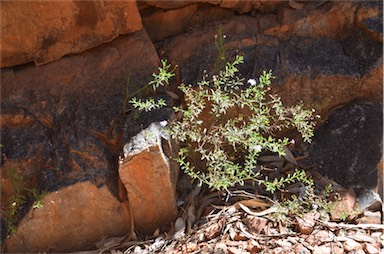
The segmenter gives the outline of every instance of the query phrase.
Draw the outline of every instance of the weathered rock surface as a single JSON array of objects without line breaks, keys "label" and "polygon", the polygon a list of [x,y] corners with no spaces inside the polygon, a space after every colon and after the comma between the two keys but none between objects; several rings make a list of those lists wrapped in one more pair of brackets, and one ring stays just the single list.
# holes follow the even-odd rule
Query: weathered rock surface
[{"label": "weathered rock surface", "polygon": [[119,167],[119,174],[122,181],[126,188],[135,223],[135,228],[142,233],[151,235],[156,229],[168,224],[176,219],[177,214],[176,199],[176,185],[178,173],[178,164],[173,160],[177,155],[177,148],[170,138],[170,136],[163,129],[167,122],[168,121],[155,122],[132,138],[129,142],[124,145],[124,156],[121,161]]},{"label": "weathered rock surface", "polygon": [[130,213],[127,202],[121,203],[113,196],[106,186],[99,188],[89,182],[80,182],[75,184],[51,193],[46,196],[42,200],[43,208],[31,209],[19,225],[17,232],[7,239],[6,246],[6,252],[11,253],[38,253],[47,252],[62,253],[75,251],[81,249],[95,248],[94,244],[104,237],[111,236],[119,236],[127,234],[131,228],[131,220]]},{"label": "weathered rock surface", "polygon": [[[63,187],[88,180],[99,187],[106,185],[114,196],[123,200],[126,196],[119,196],[118,184],[118,157],[122,149],[121,138],[124,118],[122,112],[127,89],[133,92],[142,87],[143,83],[148,80],[159,64],[159,60],[155,50],[144,30],[120,38],[108,44],[77,55],[67,56],[58,61],[39,67],[31,65],[2,69],[1,78],[1,119],[2,169],[2,177],[9,164],[20,171],[20,175],[38,189],[50,192],[59,191],[59,195],[65,195],[60,191]],[[73,210],[92,209],[92,207],[82,207]],[[59,223],[67,224],[66,218],[62,218]],[[128,75],[132,76],[128,84],[127,80]],[[1,188],[7,188],[5,184]]]},{"label": "weathered rock surface", "polygon": [[[334,107],[347,104],[355,100],[362,100],[378,102],[382,102],[382,43],[365,36],[363,30],[354,26],[353,20],[358,17],[350,10],[362,11],[368,8],[375,9],[378,14],[382,7],[374,5],[370,7],[359,3],[337,2],[339,3],[327,3],[316,8],[307,10],[301,15],[299,10],[280,8],[277,14],[271,13],[267,15],[257,14],[253,16],[237,16],[208,25],[201,29],[175,36],[168,39],[166,44],[158,42],[157,46],[162,58],[168,59],[179,66],[181,71],[182,82],[193,84],[203,76],[204,70],[212,70],[217,55],[215,47],[215,37],[217,25],[221,24],[225,35],[224,44],[227,54],[227,58],[231,59],[235,54],[241,54],[245,56],[245,64],[239,69],[245,78],[258,77],[263,70],[273,69],[276,79],[273,86],[274,91],[280,95],[285,103],[292,104],[302,101],[310,107],[314,107],[325,119],[328,112]],[[292,27],[283,34],[279,29],[288,22]],[[334,18],[342,18],[345,25],[335,26]],[[279,30],[275,33],[265,33],[274,28]],[[294,12],[294,17],[286,17],[290,12]],[[309,29],[303,27],[305,23]]]},{"label": "weathered rock surface", "polygon": [[135,1],[108,1],[104,2],[96,1],[57,1],[53,2],[45,1],[41,2],[37,1],[3,1],[1,5],[1,67],[7,67],[27,63],[32,61],[37,65],[42,65],[59,59],[63,56],[68,54],[81,52],[101,44],[111,41],[120,35],[140,30],[142,27],[140,15]]},{"label": "weathered rock surface", "polygon": [[[235,15],[234,11],[228,9],[224,9],[214,5],[206,5],[202,6],[198,4],[191,4],[181,8],[154,12],[148,11],[145,9],[141,10],[143,23],[152,41],[160,41],[165,39],[170,36],[172,36],[204,27],[207,23],[229,17]],[[180,2],[169,2],[171,3],[185,3],[185,0]],[[166,4],[167,2],[160,1],[159,3]]]},{"label": "weathered rock surface", "polygon": [[154,7],[167,10],[168,9],[178,9],[192,4],[201,3],[219,4],[221,0],[196,0],[176,1],[172,1],[152,0],[146,0],[142,1],[139,1],[138,4],[140,10],[145,9],[149,7]]},{"label": "weathered rock surface", "polygon": [[[350,187],[355,189],[357,196],[364,194],[364,190],[373,190],[376,188],[378,181],[377,165],[382,156],[383,126],[382,118],[383,116],[383,105],[379,104],[352,104],[337,110],[331,114],[329,118],[315,133],[313,144],[310,149],[310,155],[311,159],[317,166],[319,172],[328,176],[344,187]],[[367,200],[363,202],[369,203]]]}]

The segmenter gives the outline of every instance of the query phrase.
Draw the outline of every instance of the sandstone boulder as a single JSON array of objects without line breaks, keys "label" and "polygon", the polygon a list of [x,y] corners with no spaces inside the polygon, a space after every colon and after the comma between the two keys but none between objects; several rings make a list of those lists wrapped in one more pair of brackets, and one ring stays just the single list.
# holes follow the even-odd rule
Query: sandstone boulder
[{"label": "sandstone boulder", "polygon": [[23,64],[33,61],[38,66],[54,61],[68,54],[81,52],[101,44],[111,41],[120,35],[140,30],[142,26],[139,12],[135,1],[108,1],[104,2],[96,1],[57,1],[53,2],[45,1],[3,1],[1,5],[1,67],[5,67]]},{"label": "sandstone boulder", "polygon": [[312,162],[317,165],[318,171],[332,179],[344,187],[354,188],[358,196],[367,190],[374,190],[378,182],[378,172],[376,168],[382,154],[383,122],[382,123],[383,110],[381,102],[376,104],[351,104],[334,111],[323,125],[316,131],[312,145],[309,151]]},{"label": "sandstone boulder", "polygon": [[[122,123],[124,122],[126,97],[144,86],[158,66],[159,60],[155,50],[145,31],[143,30],[119,38],[110,43],[77,55],[66,56],[59,60],[39,67],[31,65],[2,69],[1,76],[1,130],[2,155],[1,166],[2,178],[7,176],[3,173],[11,164],[28,182],[33,183],[30,188],[34,187],[44,191],[61,193],[61,189],[79,182],[89,181],[98,187],[107,186],[113,195],[121,200],[127,199],[118,189],[118,158],[122,148]],[[95,209],[90,206],[74,208],[73,213],[88,209]],[[11,193],[8,185],[2,185],[2,193]]]},{"label": "sandstone boulder", "polygon": [[106,186],[99,188],[89,182],[80,182],[49,194],[42,199],[42,208],[31,209],[20,223],[16,233],[12,235],[6,242],[6,251],[10,253],[21,253],[54,252],[62,253],[95,248],[94,244],[104,237],[111,236],[121,236],[129,233],[131,229],[131,220],[130,213],[127,202],[121,203],[113,196]]},{"label": "sandstone boulder", "polygon": [[135,229],[144,234],[151,234],[158,228],[165,226],[176,219],[177,214],[176,199],[176,185],[178,173],[178,164],[173,160],[177,155],[177,147],[172,141],[168,133],[164,131],[167,121],[155,122],[132,138],[129,142],[124,145],[124,156],[120,162],[119,173],[121,179],[127,191],[134,218]]}]

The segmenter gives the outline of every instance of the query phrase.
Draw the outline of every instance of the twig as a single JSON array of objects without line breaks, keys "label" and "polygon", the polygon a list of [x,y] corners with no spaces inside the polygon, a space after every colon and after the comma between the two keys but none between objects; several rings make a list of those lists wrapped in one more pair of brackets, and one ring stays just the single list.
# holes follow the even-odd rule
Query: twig
[{"label": "twig", "polygon": [[384,230],[384,225],[382,224],[360,224],[354,225],[350,224],[340,223],[329,222],[319,221],[321,224],[329,228],[337,228],[354,229],[358,228],[361,229],[365,229],[380,230]]}]

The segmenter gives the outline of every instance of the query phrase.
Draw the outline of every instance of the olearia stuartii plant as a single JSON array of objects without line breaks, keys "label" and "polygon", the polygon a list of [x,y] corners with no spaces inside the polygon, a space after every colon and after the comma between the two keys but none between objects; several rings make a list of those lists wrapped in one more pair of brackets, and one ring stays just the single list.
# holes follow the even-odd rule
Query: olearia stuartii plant
[{"label": "olearia stuartii plant", "polygon": [[[247,180],[252,180],[266,186],[267,190],[273,192],[287,183],[294,181],[308,181],[304,172],[297,171],[293,174],[279,180],[275,184],[264,177],[262,173],[263,168],[259,165],[257,159],[264,150],[279,154],[281,156],[285,155],[284,149],[291,141],[287,138],[279,139],[275,138],[276,134],[283,129],[296,128],[306,142],[310,142],[315,127],[313,111],[304,109],[302,104],[291,107],[285,107],[279,97],[270,93],[270,85],[273,78],[272,71],[264,71],[258,79],[248,79],[246,83],[239,75],[237,66],[243,63],[244,59],[242,56],[237,56],[233,62],[228,62],[223,70],[209,78],[205,77],[194,86],[182,84],[178,87],[184,95],[185,105],[173,108],[180,117],[169,124],[169,131],[172,136],[181,146],[177,160],[182,170],[193,179],[214,189],[222,190],[238,184],[242,184]],[[166,61],[164,59],[159,74],[153,74],[154,80],[152,84],[154,89],[169,83],[169,79],[174,75]],[[143,101],[134,98],[129,101],[136,108],[146,111],[167,106],[164,100],[155,101],[151,99]],[[196,153],[205,166],[198,169],[198,164],[189,158],[196,158]],[[209,121],[201,116],[209,111]]]}]

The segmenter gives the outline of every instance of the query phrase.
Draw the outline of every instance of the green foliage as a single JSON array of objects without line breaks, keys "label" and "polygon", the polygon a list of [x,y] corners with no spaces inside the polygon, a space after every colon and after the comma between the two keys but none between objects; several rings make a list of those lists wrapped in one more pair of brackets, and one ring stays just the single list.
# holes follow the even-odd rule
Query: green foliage
[{"label": "green foliage", "polygon": [[[184,95],[185,105],[181,107],[174,107],[174,111],[182,117],[172,122],[169,129],[171,135],[181,146],[177,160],[180,165],[181,169],[200,184],[205,184],[214,189],[222,190],[238,184],[242,184],[247,180],[252,180],[265,186],[268,191],[273,192],[282,188],[288,183],[295,181],[309,182],[303,171],[297,171],[287,177],[270,181],[266,178],[262,178],[262,169],[257,160],[261,153],[267,151],[277,154],[281,156],[285,155],[284,148],[289,142],[289,138],[277,139],[276,134],[283,129],[296,128],[306,142],[310,142],[314,130],[313,111],[304,109],[302,104],[291,107],[286,107],[281,103],[281,98],[269,92],[271,81],[274,77],[271,71],[264,71],[258,80],[250,79],[246,82],[238,74],[238,65],[242,64],[245,59],[241,56],[236,56],[235,61],[226,63],[222,71],[210,77],[206,76],[194,86],[182,84],[178,87]],[[166,61],[164,60],[158,74],[153,74],[154,80],[150,82],[154,89],[169,83],[169,79],[174,75]],[[129,102],[136,108],[147,111],[166,106],[165,101],[151,99],[144,101],[133,98]],[[220,33],[215,42],[216,47],[223,48],[223,35]],[[225,59],[225,50],[220,50],[219,57]],[[202,115],[209,111],[209,116],[206,120]],[[200,167],[198,161],[202,161],[204,165]]]},{"label": "green foliage", "polygon": [[272,193],[273,193],[278,190],[282,190],[286,185],[292,183],[296,181],[298,182],[302,182],[308,186],[312,186],[313,184],[313,180],[308,178],[304,170],[297,170],[291,175],[287,175],[287,177],[282,177],[278,179],[277,178],[272,181],[269,181],[268,177],[265,177],[265,180],[261,183],[266,186],[266,190]]},{"label": "green foliage", "polygon": [[133,97],[130,101],[134,108],[138,108],[140,110],[150,111],[154,109],[162,108],[162,107],[166,106],[166,103],[164,99],[160,99],[156,101],[152,98],[145,100],[138,99],[135,97]]},{"label": "green foliage", "polygon": [[[161,60],[162,66],[162,67],[157,68],[159,69],[159,73],[154,73],[152,74],[153,78],[153,80],[149,82],[147,86],[152,86],[153,90],[157,90],[160,86],[164,86],[169,84],[170,79],[174,76],[175,76],[174,71],[174,69],[171,70],[171,65],[166,62],[168,61],[164,60]],[[137,99],[136,97],[132,97],[132,99],[128,101],[133,107],[138,109],[141,110],[150,111],[154,109],[158,109],[166,106],[166,103],[164,99],[160,99],[156,101],[152,98],[145,100]],[[133,95],[137,93],[137,92],[133,94]]]},{"label": "green foliage", "polygon": [[164,86],[169,84],[169,80],[176,75],[174,73],[174,69],[172,70],[170,69],[171,65],[167,63],[167,60],[161,60],[162,67],[159,67],[159,72],[158,74],[154,73],[152,74],[153,78],[154,79],[147,84],[152,85],[153,89],[156,90],[161,86]]},{"label": "green foliage", "polygon": [[321,219],[326,221],[329,220],[329,214],[334,206],[336,201],[332,201],[328,198],[332,192],[332,186],[331,184],[325,187],[324,191],[319,195],[314,194],[314,187],[312,182],[312,184],[305,186],[305,192],[303,196],[298,197],[294,194],[291,198],[280,203],[276,203],[275,205],[278,208],[276,213],[270,215],[269,218],[273,221],[277,221],[282,223],[285,225],[291,225],[293,222],[289,219],[293,216],[297,216],[303,218],[305,214],[315,211],[319,212]]},{"label": "green foliage", "polygon": [[17,228],[18,218],[18,214],[25,204],[30,197],[35,200],[33,206],[34,209],[43,207],[41,200],[48,192],[42,192],[34,188],[27,188],[25,182],[21,176],[17,173],[15,169],[8,167],[7,170],[7,175],[10,177],[12,186],[13,193],[8,199],[6,204],[1,210],[1,216],[4,220],[7,228],[10,233],[15,233]]},{"label": "green foliage", "polygon": [[[263,151],[269,151],[281,155],[285,155],[284,148],[289,142],[289,138],[275,139],[275,133],[285,128],[296,127],[306,141],[310,141],[314,127],[312,111],[303,109],[301,105],[290,107],[284,107],[279,97],[267,94],[273,76],[271,71],[263,73],[258,80],[249,79],[246,85],[243,79],[239,78],[237,66],[243,62],[243,56],[237,56],[233,62],[227,64],[224,71],[214,76],[209,80],[204,79],[197,83],[197,87],[180,85],[180,90],[184,93],[186,105],[184,108],[173,108],[182,114],[182,119],[171,124],[170,131],[174,139],[181,143],[184,147],[180,152],[178,161],[185,172],[201,184],[203,183],[214,189],[226,189],[238,183],[242,184],[246,180],[253,180],[266,186],[268,190],[272,192],[295,180],[305,181],[305,176],[298,171],[291,176],[270,182],[259,178],[261,174],[257,166],[257,159]],[[187,162],[187,157],[198,152],[206,168],[199,168]],[[201,116],[204,111],[209,111],[211,117],[203,121]]]}]

